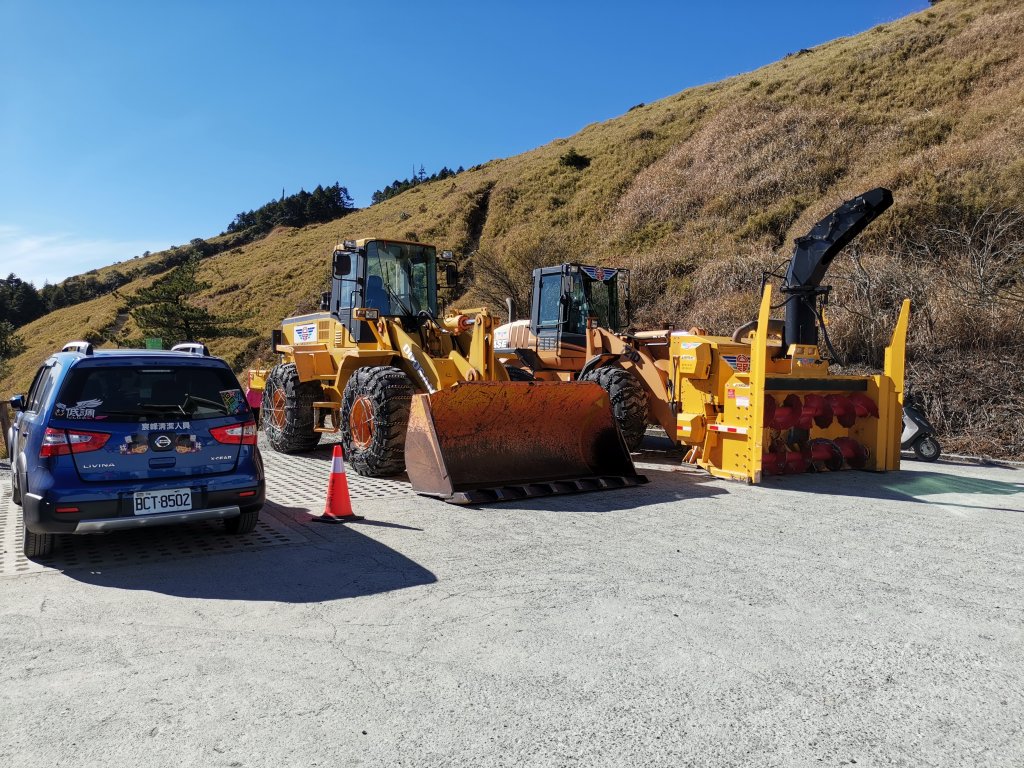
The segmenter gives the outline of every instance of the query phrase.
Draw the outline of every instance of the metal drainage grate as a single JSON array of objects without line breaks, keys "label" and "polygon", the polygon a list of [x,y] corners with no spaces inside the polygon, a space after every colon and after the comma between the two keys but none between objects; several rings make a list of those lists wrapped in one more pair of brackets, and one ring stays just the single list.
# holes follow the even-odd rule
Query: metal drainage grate
[{"label": "metal drainage grate", "polygon": [[[333,442],[325,439],[319,448],[309,453],[291,455],[278,453],[261,441],[261,450],[263,455],[266,475],[268,496],[282,501],[290,506],[304,506],[318,514],[325,501],[330,476]],[[358,475],[346,461],[346,476],[352,501],[393,498],[418,498],[418,494],[412,489],[404,475],[396,478],[371,478]]]},{"label": "metal drainage grate", "polygon": [[105,568],[261,549],[276,546],[305,543],[305,536],[271,513],[274,505],[265,506],[256,529],[250,534],[237,536],[224,533],[222,523],[215,521],[117,532],[101,535],[70,535],[58,536],[53,554],[36,562],[27,559],[22,552],[23,527],[20,509],[10,501],[10,489],[0,490],[0,544],[2,548],[0,575],[19,575],[55,569],[59,570]]}]

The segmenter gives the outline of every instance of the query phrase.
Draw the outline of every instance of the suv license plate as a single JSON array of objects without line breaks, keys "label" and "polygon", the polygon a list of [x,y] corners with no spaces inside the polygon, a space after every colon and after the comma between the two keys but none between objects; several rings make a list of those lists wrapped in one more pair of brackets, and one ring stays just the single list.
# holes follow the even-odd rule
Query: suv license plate
[{"label": "suv license plate", "polygon": [[192,500],[191,489],[175,489],[149,492],[134,492],[134,515],[140,515],[157,514],[165,512],[187,511],[192,509]]}]

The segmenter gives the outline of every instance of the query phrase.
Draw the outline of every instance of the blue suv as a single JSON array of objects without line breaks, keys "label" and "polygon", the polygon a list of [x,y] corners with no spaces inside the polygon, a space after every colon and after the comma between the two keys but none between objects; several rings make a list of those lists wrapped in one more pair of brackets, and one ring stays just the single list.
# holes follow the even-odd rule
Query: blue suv
[{"label": "blue suv", "polygon": [[99,532],[221,518],[228,533],[248,534],[255,528],[265,497],[265,482],[254,417],[235,376],[224,360],[210,356],[204,345],[191,343],[176,346],[172,351],[97,349],[85,342],[71,342],[47,360],[38,371],[28,394],[10,399],[15,415],[7,437],[12,459],[13,500],[24,508],[24,553],[29,557],[45,556],[53,550],[55,534]]}]

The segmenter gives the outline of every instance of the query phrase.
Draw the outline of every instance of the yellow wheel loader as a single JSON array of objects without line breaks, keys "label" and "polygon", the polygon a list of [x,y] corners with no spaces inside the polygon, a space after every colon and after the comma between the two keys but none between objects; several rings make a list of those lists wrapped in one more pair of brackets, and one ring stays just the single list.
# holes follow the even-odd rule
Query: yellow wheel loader
[{"label": "yellow wheel loader", "polygon": [[770,318],[771,285],[766,286],[758,319],[735,330],[731,336],[712,336],[701,329],[630,331],[629,271],[568,263],[534,271],[530,319],[510,322],[495,329],[495,352],[515,378],[553,381],[592,380],[606,389],[626,444],[632,450],[639,446],[648,423],[658,424],[674,442],[687,449],[687,458],[718,476],[759,482],[763,475],[852,467],[882,470],[898,468],[904,360],[909,304],[905,302],[880,376],[831,376],[828,361],[818,353],[818,325],[824,329],[820,307],[831,289],[820,284],[830,263],[865,227],[892,204],[891,192],[879,187],[843,204],[797,241],[782,287],[786,320]]},{"label": "yellow wheel loader", "polygon": [[628,448],[633,451],[639,446],[649,421],[666,424],[672,420],[665,378],[669,368],[661,362],[668,358],[667,331],[631,333],[627,330],[630,323],[629,271],[621,268],[608,268],[569,263],[534,270],[531,298],[531,318],[509,322],[495,329],[495,351],[511,377],[519,380],[568,381],[580,380],[597,383],[608,392],[616,419]]},{"label": "yellow wheel loader", "polygon": [[[273,449],[288,453],[312,450],[325,432],[340,432],[345,456],[357,473],[377,478],[407,472],[414,490],[457,503],[475,503],[578,491],[617,488],[647,482],[635,470],[612,415],[607,395],[598,385],[512,381],[495,356],[492,341],[494,320],[486,308],[454,309],[438,314],[438,277],[450,288],[457,282],[457,266],[446,251],[439,260],[432,245],[369,238],[337,245],[332,256],[330,292],[323,294],[319,312],[287,318],[273,334],[273,347],[282,359],[263,379],[261,414],[266,437]],[[249,378],[259,383],[261,370]]]}]

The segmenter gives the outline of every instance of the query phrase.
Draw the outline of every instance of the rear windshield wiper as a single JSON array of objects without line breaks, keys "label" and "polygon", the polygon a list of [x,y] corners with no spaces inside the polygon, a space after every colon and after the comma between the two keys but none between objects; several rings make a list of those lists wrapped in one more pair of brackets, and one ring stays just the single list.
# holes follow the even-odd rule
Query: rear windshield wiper
[{"label": "rear windshield wiper", "polygon": [[115,415],[134,416],[139,417],[147,415],[148,412],[140,409],[130,410],[108,409],[104,409],[99,413],[102,415]]},{"label": "rear windshield wiper", "polygon": [[138,403],[137,407],[144,410],[145,413],[159,413],[176,412],[184,415],[188,415],[181,404],[165,404],[143,403]]},{"label": "rear windshield wiper", "polygon": [[[223,402],[219,402],[196,396],[190,394],[186,394],[184,404],[185,407],[192,403],[201,405],[216,409],[222,413],[228,414],[228,409]],[[192,408],[191,413],[194,413],[196,409]]]},{"label": "rear windshield wiper", "polygon": [[134,409],[103,409],[100,414],[106,416],[112,415],[142,417],[158,414],[172,413],[181,414],[186,414],[181,405],[163,404],[138,403]]},{"label": "rear windshield wiper", "polygon": [[228,409],[223,403],[187,394],[182,404],[137,403],[135,409],[104,409],[103,413],[109,415],[141,416],[170,413],[192,416],[200,405],[216,410],[221,413],[228,414]]}]

